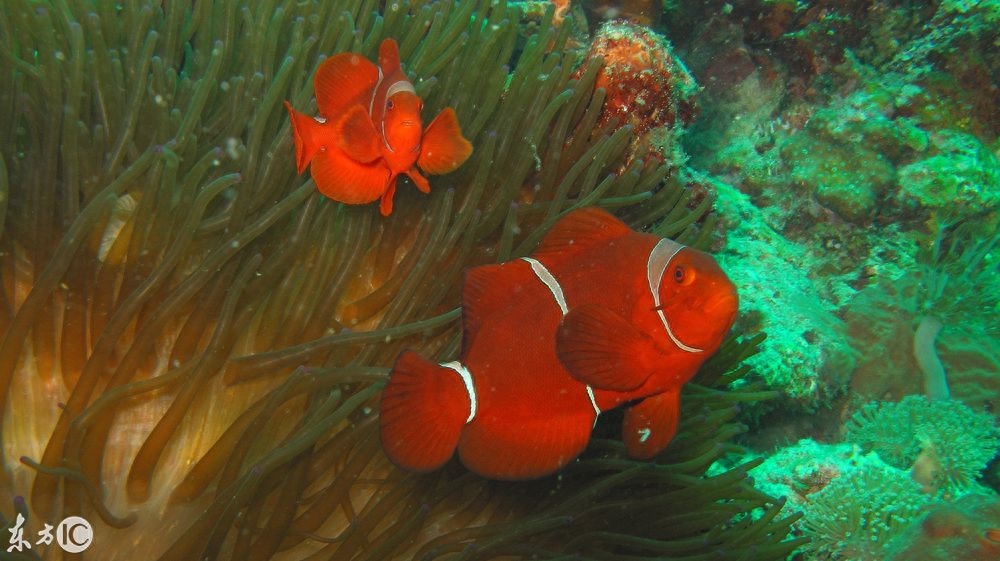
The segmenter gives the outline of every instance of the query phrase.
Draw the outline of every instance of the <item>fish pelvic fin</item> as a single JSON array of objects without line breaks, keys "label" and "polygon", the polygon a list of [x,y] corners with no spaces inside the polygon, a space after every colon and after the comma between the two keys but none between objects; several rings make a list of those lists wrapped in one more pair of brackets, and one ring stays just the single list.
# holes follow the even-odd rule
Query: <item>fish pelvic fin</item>
[{"label": "fish pelvic fin", "polygon": [[653,341],[615,311],[597,304],[584,304],[570,309],[559,325],[556,335],[556,350],[560,361],[574,378],[595,388],[622,392],[634,390],[647,380],[654,369],[659,353]]},{"label": "fish pelvic fin", "polygon": [[470,395],[460,374],[454,369],[430,363],[412,351],[404,351],[397,359],[381,398],[380,433],[384,450],[391,461],[399,467],[412,471],[429,471],[443,466],[453,455],[470,414],[472,406]]},{"label": "fish pelvic fin", "polygon": [[638,459],[650,459],[664,450],[676,434],[679,422],[680,406],[680,388],[675,388],[648,397],[626,410],[623,426],[623,438],[628,456]]},{"label": "fish pelvic fin", "polygon": [[383,192],[381,196],[379,208],[381,216],[388,216],[391,214],[394,207],[394,197],[396,189],[396,177],[391,175],[388,181],[388,187]]},{"label": "fish pelvic fin", "polygon": [[430,185],[428,180],[415,168],[411,168],[405,172],[420,192],[425,193],[425,194],[430,192]]}]

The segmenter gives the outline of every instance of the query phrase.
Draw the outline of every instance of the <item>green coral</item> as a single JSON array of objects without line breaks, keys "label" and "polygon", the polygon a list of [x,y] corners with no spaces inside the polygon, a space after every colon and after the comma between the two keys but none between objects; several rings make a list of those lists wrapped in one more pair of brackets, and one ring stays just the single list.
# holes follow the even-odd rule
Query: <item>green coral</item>
[{"label": "green coral", "polygon": [[990,415],[975,411],[959,401],[953,400],[932,401],[923,396],[910,395],[897,402],[869,402],[854,414],[846,425],[846,439],[868,450],[873,450],[888,464],[901,469],[911,469],[921,456],[934,464],[933,480],[927,483],[946,492],[956,492],[968,487],[976,480],[1000,447],[1000,429]]},{"label": "green coral", "polygon": [[940,213],[967,214],[982,207],[1000,204],[1000,194],[994,186],[1000,185],[1000,161],[982,142],[973,135],[953,130],[943,130],[931,136],[931,150],[929,156],[899,168],[897,180],[900,197]]},{"label": "green coral", "polygon": [[885,557],[887,545],[893,537],[904,531],[930,499],[905,471],[867,466],[841,475],[820,491],[812,495],[805,506],[802,530],[812,540],[799,550],[810,560],[853,561],[881,560]]}]

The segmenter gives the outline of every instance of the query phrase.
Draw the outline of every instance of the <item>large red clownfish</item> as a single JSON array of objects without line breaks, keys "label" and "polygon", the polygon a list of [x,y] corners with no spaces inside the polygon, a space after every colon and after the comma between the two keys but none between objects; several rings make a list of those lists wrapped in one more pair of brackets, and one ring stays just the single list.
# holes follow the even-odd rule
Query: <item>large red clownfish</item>
[{"label": "large red clownfish", "polygon": [[692,377],[703,362],[717,350],[735,319],[738,303],[736,289],[711,256],[670,240],[634,231],[604,210],[588,208],[575,211],[558,221],[531,256],[501,264],[477,267],[467,271],[462,293],[464,330],[461,360],[435,365],[406,350],[397,358],[381,400],[381,438],[385,452],[396,465],[409,470],[428,471],[444,465],[457,450],[463,465],[485,477],[511,480],[536,478],[559,470],[584,450],[599,413],[631,402],[624,418],[623,437],[629,456],[649,459],[663,450],[677,432],[681,386]]},{"label": "large red clownfish", "polygon": [[319,192],[332,199],[349,204],[364,204],[380,199],[380,213],[385,216],[391,213],[398,174],[406,174],[421,192],[429,193],[429,181],[421,174],[443,174],[456,170],[470,155],[473,147],[463,136],[454,109],[446,108],[423,130],[420,113],[424,104],[401,68],[397,43],[392,39],[385,39],[380,46],[379,66],[355,53],[344,53],[333,56],[323,62],[314,76],[314,87],[319,116],[311,117],[295,110],[285,101],[293,125],[297,171],[301,174],[308,165]]}]

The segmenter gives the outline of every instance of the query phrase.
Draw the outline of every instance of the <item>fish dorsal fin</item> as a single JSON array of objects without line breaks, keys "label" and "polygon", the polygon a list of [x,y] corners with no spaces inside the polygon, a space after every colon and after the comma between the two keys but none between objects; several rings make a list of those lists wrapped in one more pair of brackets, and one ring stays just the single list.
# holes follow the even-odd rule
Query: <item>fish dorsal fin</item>
[{"label": "fish dorsal fin", "polygon": [[623,426],[623,438],[628,456],[638,459],[650,459],[663,451],[676,434],[679,422],[680,404],[680,389],[676,388],[648,397],[626,410]]},{"label": "fish dorsal fin", "polygon": [[352,159],[361,163],[371,163],[380,157],[378,134],[366,109],[361,104],[356,104],[349,109],[337,123],[337,137],[339,148]]},{"label": "fish dorsal fin", "polygon": [[519,260],[511,262],[474,267],[465,272],[462,297],[463,309],[463,356],[471,345],[474,338],[487,318],[510,307],[511,296],[520,286],[528,283],[533,277],[527,269],[527,264]]},{"label": "fish dorsal fin", "polygon": [[319,113],[326,118],[339,118],[340,114],[355,105],[369,106],[371,98],[380,78],[380,71],[373,63],[361,55],[353,53],[340,53],[329,58],[320,65],[314,77],[314,89]]},{"label": "fish dorsal fin", "polygon": [[622,392],[633,390],[645,382],[656,365],[659,353],[652,341],[618,313],[604,306],[596,304],[583,304],[568,311],[556,332],[556,351],[561,363],[576,380],[596,388]]},{"label": "fish dorsal fin", "polygon": [[585,207],[569,213],[557,221],[550,231],[543,237],[539,245],[532,254],[536,259],[549,255],[564,255],[586,250],[595,246],[623,236],[633,232],[630,228],[613,215],[598,207]]},{"label": "fish dorsal fin", "polygon": [[397,41],[391,38],[387,38],[382,41],[379,52],[379,64],[387,79],[393,81],[401,77],[405,80],[405,75],[402,71]]}]

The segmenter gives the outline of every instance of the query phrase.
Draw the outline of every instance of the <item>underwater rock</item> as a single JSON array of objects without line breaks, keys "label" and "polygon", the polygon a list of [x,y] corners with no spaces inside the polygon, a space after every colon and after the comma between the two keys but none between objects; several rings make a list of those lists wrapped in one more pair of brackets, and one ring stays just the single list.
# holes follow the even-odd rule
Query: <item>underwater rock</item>
[{"label": "underwater rock", "polygon": [[930,135],[930,149],[926,157],[899,168],[896,183],[901,198],[938,216],[961,216],[976,212],[984,208],[1000,205],[1000,189],[995,188],[1000,184],[1000,160],[976,136],[953,130],[943,130]]},{"label": "underwater rock", "polygon": [[869,224],[874,217],[879,199],[893,178],[893,169],[877,152],[826,142],[812,137],[806,132],[791,137],[782,147],[781,154],[786,164],[791,170],[791,177],[800,194],[814,197],[819,204],[833,212],[842,220],[859,225]]},{"label": "underwater rock", "polygon": [[726,249],[717,257],[741,291],[741,315],[736,324],[740,330],[764,330],[769,337],[762,345],[762,351],[748,361],[770,386],[783,392],[783,407],[796,411],[813,411],[843,393],[855,362],[854,353],[848,344],[843,323],[835,314],[836,309],[820,295],[814,282],[805,272],[815,267],[795,244],[784,239],[768,225],[764,212],[750,203],[749,198],[731,186],[719,181],[714,185],[719,196],[717,202],[727,233]]},{"label": "underwater rock", "polygon": [[625,20],[604,23],[596,33],[582,66],[576,71],[575,76],[582,76],[595,58],[603,57],[604,65],[598,75],[595,87],[605,89],[605,104],[597,126],[602,126],[616,120],[619,127],[631,125],[640,145],[650,142],[666,155],[670,150],[657,145],[656,137],[671,136],[670,131],[682,128],[693,120],[699,111],[695,97],[697,89],[694,79],[680,60],[673,53],[670,45],[665,38],[647,28]]},{"label": "underwater rock", "polygon": [[1000,498],[988,495],[968,495],[952,503],[939,504],[931,507],[925,516],[909,527],[907,531],[889,544],[889,550],[894,552],[885,557],[885,561],[991,561],[1000,558]]}]

